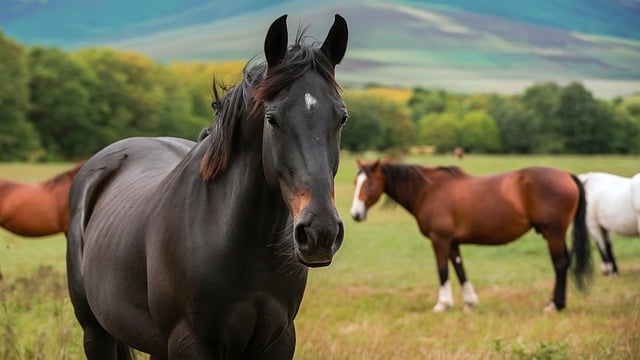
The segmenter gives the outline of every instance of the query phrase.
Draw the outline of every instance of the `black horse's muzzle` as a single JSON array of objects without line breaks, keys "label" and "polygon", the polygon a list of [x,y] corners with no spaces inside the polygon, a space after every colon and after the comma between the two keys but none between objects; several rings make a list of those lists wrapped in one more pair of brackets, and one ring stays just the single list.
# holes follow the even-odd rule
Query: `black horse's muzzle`
[{"label": "black horse's muzzle", "polygon": [[332,211],[326,211],[322,213],[308,209],[304,209],[301,213],[296,222],[294,230],[294,238],[296,254],[298,261],[303,264],[310,267],[320,267],[329,265],[332,261],[333,256],[337,252],[341,245],[344,237],[344,228],[343,223],[334,207]]}]

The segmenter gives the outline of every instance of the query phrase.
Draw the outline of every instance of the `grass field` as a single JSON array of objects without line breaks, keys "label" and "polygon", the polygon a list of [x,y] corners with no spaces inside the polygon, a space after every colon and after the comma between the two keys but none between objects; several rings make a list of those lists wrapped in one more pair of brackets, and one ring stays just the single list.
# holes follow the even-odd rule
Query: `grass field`
[{"label": "grass field", "polygon": [[[616,237],[614,244],[620,270],[618,277],[605,277],[596,272],[588,294],[582,294],[569,282],[566,311],[546,316],[541,310],[550,299],[553,282],[553,271],[545,242],[532,231],[516,242],[501,247],[462,246],[462,250],[468,274],[480,298],[480,306],[469,313],[462,310],[459,285],[454,281],[455,309],[445,313],[433,313],[431,309],[437,299],[438,283],[435,262],[429,241],[420,235],[413,218],[400,207],[372,209],[366,222],[357,224],[348,217],[356,168],[354,158],[345,153],[336,181],[336,199],[345,223],[345,240],[331,267],[311,270],[305,297],[296,321],[298,342],[295,359],[631,359],[640,358],[640,239]],[[66,290],[64,237],[59,235],[36,239],[21,238],[0,229],[0,269],[3,276],[0,284],[0,359],[82,359],[81,330],[75,320]],[[617,156],[497,156],[469,155],[461,163],[452,156],[408,157],[405,162],[438,165],[459,164],[472,174],[485,174],[506,171],[529,165],[547,165],[574,172],[605,171],[628,176],[640,170],[640,158]],[[40,165],[0,164],[0,177],[35,182],[67,169],[71,164]],[[600,260],[594,249],[594,264],[599,268]]]}]

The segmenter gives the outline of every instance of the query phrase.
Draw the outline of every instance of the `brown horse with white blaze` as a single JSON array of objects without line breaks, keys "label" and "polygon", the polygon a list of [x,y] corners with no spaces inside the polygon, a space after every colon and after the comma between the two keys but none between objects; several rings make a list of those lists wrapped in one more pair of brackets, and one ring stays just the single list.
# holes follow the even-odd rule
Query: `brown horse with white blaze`
[{"label": "brown horse with white blaze", "polygon": [[[472,307],[479,302],[473,287],[466,277],[459,244],[501,245],[511,242],[533,228],[546,239],[553,264],[556,278],[551,302],[545,308],[546,312],[565,308],[567,272],[573,260],[575,265],[573,271],[578,289],[584,290],[588,279],[592,272],[591,257],[585,220],[585,195],[582,185],[576,176],[562,170],[544,167],[531,167],[505,173],[486,176],[471,176],[458,167],[426,167],[379,161],[362,163],[358,160],[359,170],[356,179],[356,187],[351,212],[352,217],[357,221],[365,220],[368,210],[385,193],[416,217],[421,233],[431,240],[436,258],[440,281],[439,297],[433,311],[443,311],[453,306],[453,297],[448,275],[448,260],[452,263],[461,286],[463,299],[466,305]],[[565,243],[566,233],[573,220],[573,250],[569,252]]]},{"label": "brown horse with white blaze", "polygon": [[27,237],[36,237],[50,235],[67,231],[69,220],[69,208],[68,201],[71,184],[76,174],[85,163],[81,162],[71,169],[61,173],[45,181],[36,184],[24,183],[11,180],[0,180],[0,226],[15,234]]}]

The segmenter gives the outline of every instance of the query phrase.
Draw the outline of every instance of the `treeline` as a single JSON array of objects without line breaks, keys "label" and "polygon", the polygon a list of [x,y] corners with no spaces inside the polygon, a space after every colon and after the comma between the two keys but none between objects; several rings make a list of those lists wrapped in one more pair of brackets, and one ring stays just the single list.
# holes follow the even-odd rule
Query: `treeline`
[{"label": "treeline", "polygon": [[[194,139],[202,127],[210,125],[214,120],[210,106],[212,81],[234,84],[239,78],[244,61],[217,63],[174,63],[168,66],[159,64],[140,54],[104,49],[87,49],[74,52],[65,52],[55,48],[25,47],[0,34],[0,161],[75,160],[87,157],[103,147],[122,138],[134,136],[175,136]],[[640,153],[640,95],[608,101],[597,99],[579,83],[562,86],[551,82],[531,86],[520,95],[504,96],[492,94],[459,95],[440,90],[379,88],[347,89],[343,95],[351,116],[343,134],[343,148],[355,152],[369,150],[404,152],[413,147],[428,146],[444,153],[459,145],[472,152],[517,153]]]},{"label": "treeline", "polygon": [[343,147],[356,152],[368,149],[387,151],[391,149],[402,152],[411,147],[428,145],[440,152],[448,152],[460,145],[468,152],[492,153],[545,154],[571,153],[576,154],[640,154],[640,94],[608,101],[595,98],[583,85],[577,83],[561,86],[553,82],[531,85],[522,94],[507,96],[492,94],[459,95],[440,90],[415,89],[406,91],[402,95],[401,90],[364,89],[358,92],[348,91],[345,96],[350,115],[349,125],[343,137]]},{"label": "treeline", "polygon": [[0,161],[25,161],[74,160],[86,158],[105,146],[120,139],[135,136],[175,136],[195,139],[200,129],[214,122],[211,108],[213,76],[218,82],[234,83],[245,63],[237,61],[221,63],[179,63],[163,66],[140,54],[104,49],[88,49],[75,52],[65,52],[55,48],[24,47],[0,34]]}]

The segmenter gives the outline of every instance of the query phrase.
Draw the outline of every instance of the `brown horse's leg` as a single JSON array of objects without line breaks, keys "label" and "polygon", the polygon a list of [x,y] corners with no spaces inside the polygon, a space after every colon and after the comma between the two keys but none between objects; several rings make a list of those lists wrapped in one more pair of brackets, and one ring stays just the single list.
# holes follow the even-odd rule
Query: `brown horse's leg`
[{"label": "brown horse's leg", "polygon": [[462,288],[462,292],[463,300],[465,304],[468,308],[474,308],[478,303],[478,298],[476,293],[471,282],[467,279],[463,264],[461,253],[459,249],[459,244],[455,243],[451,243],[449,258],[453,266],[459,281]]},{"label": "brown horse's leg", "polygon": [[570,258],[566,247],[564,235],[545,235],[543,231],[543,234],[547,240],[556,278],[554,288],[552,302],[545,308],[545,312],[551,312],[564,309],[566,305],[566,285],[567,273],[570,263]]},{"label": "brown horse's leg", "polygon": [[437,304],[434,306],[433,311],[440,312],[447,310],[453,306],[453,296],[450,282],[448,278],[448,260],[450,248],[450,241],[431,237],[432,241],[432,246],[434,250],[435,254],[439,277],[440,285],[438,300]]}]

